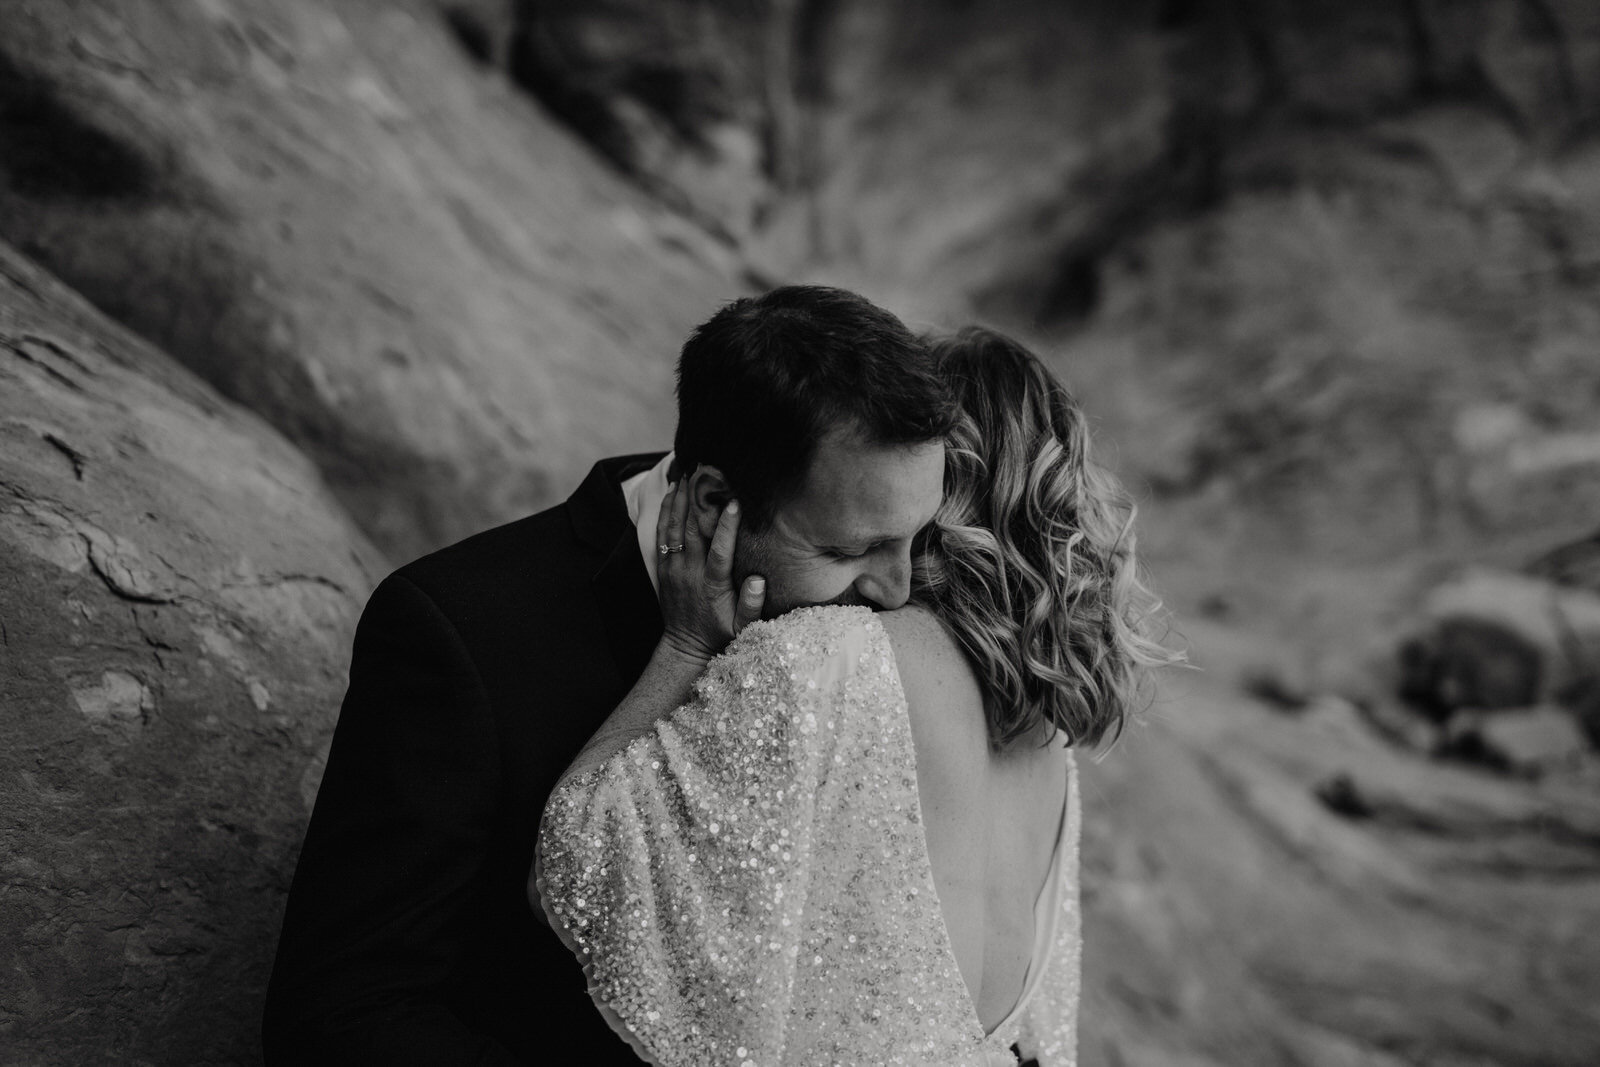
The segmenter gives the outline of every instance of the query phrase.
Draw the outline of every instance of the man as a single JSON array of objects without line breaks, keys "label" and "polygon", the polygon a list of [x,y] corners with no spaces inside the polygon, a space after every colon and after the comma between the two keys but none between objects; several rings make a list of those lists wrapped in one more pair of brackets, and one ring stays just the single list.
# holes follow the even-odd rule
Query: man
[{"label": "man", "polygon": [[842,290],[796,286],[732,303],[693,333],[680,356],[676,454],[603,460],[565,504],[457,544],[399,569],[375,591],[356,633],[351,680],[290,895],[263,1025],[268,1064],[632,1064],[638,1059],[607,1027],[588,998],[582,970],[526,903],[525,887],[543,806],[562,771],[638,678],[663,631],[653,585],[657,511],[675,474],[686,474],[693,521],[706,532],[731,499],[744,513],[733,586],[756,573],[766,578],[765,614],[825,601],[899,608],[909,595],[912,540],[936,509],[942,493],[942,441],[955,412],[926,350],[892,314]]}]

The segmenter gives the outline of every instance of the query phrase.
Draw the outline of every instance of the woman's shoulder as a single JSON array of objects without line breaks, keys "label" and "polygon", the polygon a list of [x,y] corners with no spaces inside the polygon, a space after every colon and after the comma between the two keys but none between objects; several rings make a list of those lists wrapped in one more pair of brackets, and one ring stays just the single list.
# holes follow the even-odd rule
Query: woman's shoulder
[{"label": "woman's shoulder", "polygon": [[934,612],[917,605],[909,605],[893,611],[880,613],[875,617],[886,634],[894,653],[909,701],[927,705],[941,705],[982,701],[977,679],[959,643]]},{"label": "woman's shoulder", "polygon": [[917,605],[879,614],[878,618],[891,645],[905,695],[912,732],[916,740],[919,764],[935,793],[941,781],[958,782],[973,780],[988,752],[987,726],[983,713],[983,693],[979,681],[959,643],[934,613]]},{"label": "woman's shoulder", "polygon": [[960,655],[959,647],[937,615],[932,610],[917,604],[909,604],[901,608],[878,613],[876,617],[887,633],[898,651],[902,646],[915,655],[939,655],[950,652]]}]

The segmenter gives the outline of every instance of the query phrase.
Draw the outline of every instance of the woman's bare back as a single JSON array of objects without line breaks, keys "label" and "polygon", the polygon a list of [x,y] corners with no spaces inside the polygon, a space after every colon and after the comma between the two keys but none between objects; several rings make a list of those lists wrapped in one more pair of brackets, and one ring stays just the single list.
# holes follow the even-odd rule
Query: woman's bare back
[{"label": "woman's bare back", "polygon": [[879,614],[892,644],[906,696],[917,764],[918,788],[933,879],[958,966],[986,1032],[1004,1020],[1021,996],[1035,944],[1035,907],[1048,876],[1063,815],[1069,764],[1063,737],[1044,745],[1025,739],[996,754],[989,746],[979,683],[958,645],[932,614],[917,607]]}]

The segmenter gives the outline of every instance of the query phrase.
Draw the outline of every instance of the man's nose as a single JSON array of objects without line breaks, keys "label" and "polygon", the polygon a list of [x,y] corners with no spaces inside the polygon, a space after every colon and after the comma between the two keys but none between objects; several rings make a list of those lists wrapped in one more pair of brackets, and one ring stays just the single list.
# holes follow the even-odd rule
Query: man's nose
[{"label": "man's nose", "polygon": [[856,589],[863,597],[883,610],[893,610],[904,606],[909,599],[912,569],[909,551],[870,570],[856,582]]}]

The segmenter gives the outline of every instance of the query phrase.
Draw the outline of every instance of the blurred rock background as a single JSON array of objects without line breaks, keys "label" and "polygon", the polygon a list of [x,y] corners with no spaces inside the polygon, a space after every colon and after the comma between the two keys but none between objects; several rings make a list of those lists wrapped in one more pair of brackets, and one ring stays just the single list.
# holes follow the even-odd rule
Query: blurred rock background
[{"label": "blurred rock background", "polygon": [[1199,670],[1169,678],[1144,725],[1087,774],[1085,1064],[1589,1064],[1600,1061],[1600,83],[1600,9],[1586,0],[1082,0],[459,0],[0,0],[0,998],[0,1063],[249,1063],[279,913],[342,688],[351,628],[370,587],[389,565],[563,497],[598,455],[663,446],[672,431],[671,363],[686,331],[726,299],[788,280],[853,286],[930,329],[984,318],[1045,351],[1100,421],[1103,454],[1144,496],[1144,551]]}]

